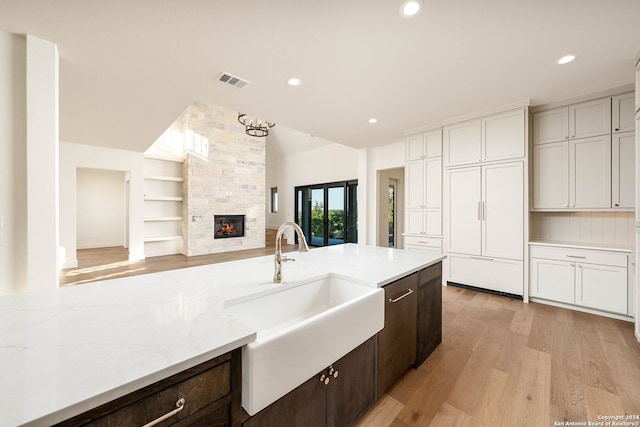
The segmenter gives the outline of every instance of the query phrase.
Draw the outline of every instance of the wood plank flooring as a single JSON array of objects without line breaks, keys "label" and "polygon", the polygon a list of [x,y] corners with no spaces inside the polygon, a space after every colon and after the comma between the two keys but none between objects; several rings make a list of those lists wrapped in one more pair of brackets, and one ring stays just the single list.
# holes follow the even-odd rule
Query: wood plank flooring
[{"label": "wood plank flooring", "polygon": [[[78,267],[61,270],[59,277],[60,286],[69,286],[101,280],[105,280],[130,276],[217,263],[268,255],[274,255],[276,230],[266,230],[265,248],[252,249],[189,257],[180,254],[164,256],[152,257],[139,261],[128,261],[128,250],[123,247],[84,249],[77,251]],[[297,250],[297,245],[291,245],[283,243],[282,248],[284,252]]]},{"label": "wood plank flooring", "polygon": [[[419,369],[411,369],[378,401],[358,423],[359,427],[446,426],[553,426],[568,422],[597,422],[599,415],[640,415],[640,345],[634,336],[632,323],[534,303],[525,304],[520,301],[454,287],[443,287],[443,342]],[[69,285],[98,280],[273,254],[273,232],[267,239],[267,248],[193,257],[178,255],[150,258],[140,262],[128,262],[125,248],[78,251],[79,268],[63,270],[60,282]],[[297,246],[287,245],[284,250],[295,250]]]},{"label": "wood plank flooring", "polygon": [[419,369],[411,369],[378,401],[358,423],[358,427],[449,426],[545,426],[564,425],[568,422],[599,422],[598,415],[640,415],[640,345],[634,336],[632,323],[534,303],[525,304],[520,301],[449,286],[443,288],[443,342]]}]

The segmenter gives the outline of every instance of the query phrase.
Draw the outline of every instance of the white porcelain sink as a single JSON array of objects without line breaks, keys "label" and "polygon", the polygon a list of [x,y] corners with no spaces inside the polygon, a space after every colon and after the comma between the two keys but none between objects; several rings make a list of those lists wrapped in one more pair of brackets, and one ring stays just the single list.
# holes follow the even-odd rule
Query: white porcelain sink
[{"label": "white porcelain sink", "polygon": [[245,410],[252,415],[269,405],[351,351],[384,327],[384,291],[341,276],[330,274],[322,277],[293,284],[284,285],[270,293],[253,298],[225,302],[225,307],[233,315],[257,331],[257,340],[242,348],[242,403]]}]

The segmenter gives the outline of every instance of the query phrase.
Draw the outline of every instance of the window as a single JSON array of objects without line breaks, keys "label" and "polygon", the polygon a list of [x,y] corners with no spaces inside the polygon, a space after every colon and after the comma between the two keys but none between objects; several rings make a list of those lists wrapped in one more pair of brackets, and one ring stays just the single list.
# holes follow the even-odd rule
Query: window
[{"label": "window", "polygon": [[278,188],[276,187],[272,187],[271,190],[271,212],[273,213],[277,213],[278,211]]}]

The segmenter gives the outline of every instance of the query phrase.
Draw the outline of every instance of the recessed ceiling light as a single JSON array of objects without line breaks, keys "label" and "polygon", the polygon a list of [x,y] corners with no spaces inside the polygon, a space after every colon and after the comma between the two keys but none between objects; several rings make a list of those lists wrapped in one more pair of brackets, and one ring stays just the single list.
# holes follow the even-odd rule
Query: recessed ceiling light
[{"label": "recessed ceiling light", "polygon": [[568,54],[570,55],[566,55],[557,60],[557,64],[562,65],[569,63],[576,59],[576,56],[574,55]]},{"label": "recessed ceiling light", "polygon": [[422,8],[423,4],[422,0],[405,0],[402,4],[400,8],[400,15],[405,18],[409,18],[414,16],[418,14]]},{"label": "recessed ceiling light", "polygon": [[373,124],[377,123],[377,119],[375,118],[370,118],[368,121],[368,123]]},{"label": "recessed ceiling light", "polygon": [[287,83],[291,86],[300,86],[302,82],[301,79],[300,79],[296,77],[292,77],[287,80]]}]

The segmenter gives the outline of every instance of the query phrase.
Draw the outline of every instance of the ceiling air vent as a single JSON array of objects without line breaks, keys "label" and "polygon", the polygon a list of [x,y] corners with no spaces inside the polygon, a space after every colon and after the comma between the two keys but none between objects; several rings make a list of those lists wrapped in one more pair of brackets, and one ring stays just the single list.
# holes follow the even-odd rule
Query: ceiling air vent
[{"label": "ceiling air vent", "polygon": [[251,83],[249,81],[236,76],[226,72],[222,72],[218,77],[217,80],[222,83],[239,88],[242,88]]}]

